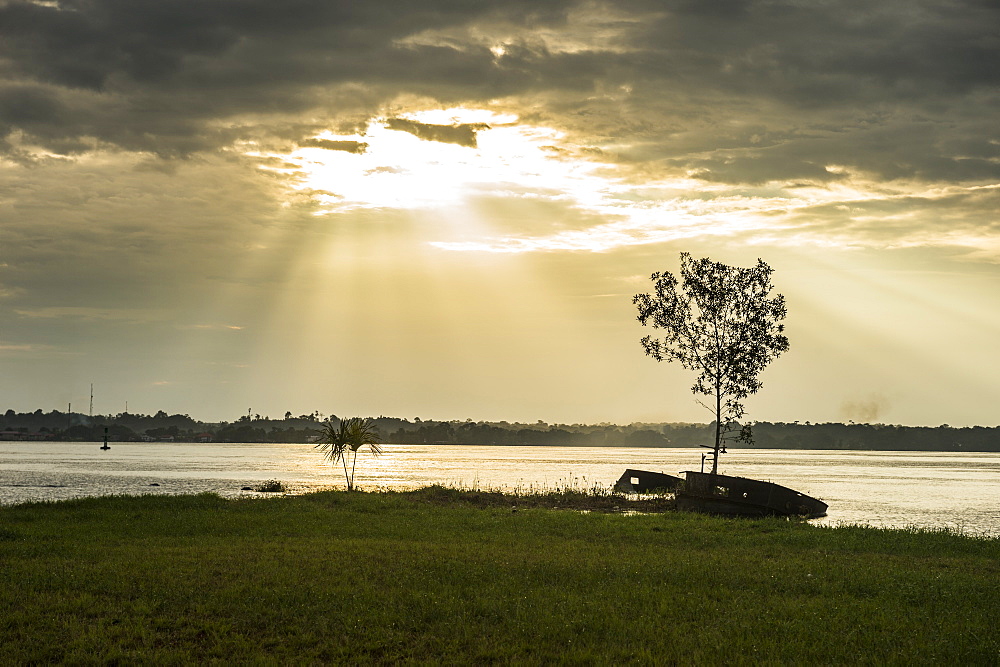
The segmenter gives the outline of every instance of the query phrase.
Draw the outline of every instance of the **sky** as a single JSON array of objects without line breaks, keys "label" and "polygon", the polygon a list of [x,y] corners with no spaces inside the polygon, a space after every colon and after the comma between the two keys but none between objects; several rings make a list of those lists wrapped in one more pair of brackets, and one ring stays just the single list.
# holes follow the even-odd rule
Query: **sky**
[{"label": "sky", "polygon": [[678,271],[680,252],[748,268],[760,257],[774,269],[775,290],[787,298],[789,350],[762,372],[763,389],[746,402],[750,420],[994,426],[1000,423],[1000,8],[993,0],[776,1],[342,0],[0,0],[0,409],[88,411],[92,384],[95,414],[168,411],[208,421],[308,413],[562,423],[707,422],[712,418],[690,393],[694,373],[644,356],[633,295],[650,290],[653,271]]}]

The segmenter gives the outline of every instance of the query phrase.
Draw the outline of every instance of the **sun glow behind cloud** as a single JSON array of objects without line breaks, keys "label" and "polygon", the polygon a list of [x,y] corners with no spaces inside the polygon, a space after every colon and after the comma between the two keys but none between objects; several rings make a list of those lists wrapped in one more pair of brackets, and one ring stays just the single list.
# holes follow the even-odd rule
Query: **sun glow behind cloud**
[{"label": "sun glow behind cloud", "polygon": [[[878,186],[836,164],[825,167],[840,178],[832,183],[770,183],[756,187],[714,183],[683,175],[661,178],[633,175],[609,153],[576,144],[561,130],[522,122],[517,116],[481,109],[455,108],[424,110],[371,120],[362,134],[339,135],[329,131],[320,133],[289,154],[249,154],[272,162],[261,165],[288,178],[292,188],[309,199],[315,216],[365,209],[431,211],[444,220],[452,210],[475,210],[474,202],[490,199],[539,203],[558,207],[567,214],[558,224],[542,222],[529,232],[505,232],[483,223],[472,224],[457,238],[427,239],[435,248],[451,251],[505,253],[552,251],[605,251],[621,247],[661,243],[696,237],[740,236],[754,243],[832,247],[909,247],[940,243],[989,251],[980,238],[970,238],[960,230],[928,228],[916,235],[912,230],[922,227],[908,218],[899,224],[911,231],[891,236],[891,214],[881,208],[916,197],[931,202],[956,194],[898,184],[892,188]],[[851,225],[826,226],[813,214],[836,207],[840,222],[847,216]],[[863,231],[870,224],[879,228],[867,236]]]},{"label": "sun glow behind cloud", "polygon": [[407,114],[399,118],[431,126],[482,125],[474,146],[424,140],[408,132],[390,128],[385,119],[372,120],[362,134],[340,135],[325,131],[315,138],[317,144],[361,146],[356,152],[308,146],[299,148],[287,155],[267,155],[285,162],[279,167],[263,167],[291,176],[295,190],[309,193],[319,205],[316,215],[361,208],[421,209],[460,204],[478,195],[501,194],[508,196],[585,201],[600,178],[593,175],[602,165],[592,162],[554,157],[563,138],[558,130],[517,124],[517,117],[479,110],[449,109]]}]

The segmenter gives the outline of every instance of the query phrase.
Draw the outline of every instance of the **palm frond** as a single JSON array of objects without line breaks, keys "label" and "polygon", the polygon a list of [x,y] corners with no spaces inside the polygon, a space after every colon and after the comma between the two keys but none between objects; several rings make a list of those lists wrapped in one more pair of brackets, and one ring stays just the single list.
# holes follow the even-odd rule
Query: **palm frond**
[{"label": "palm frond", "polygon": [[344,440],[345,446],[353,452],[357,452],[360,448],[368,446],[375,457],[382,453],[380,436],[372,418],[359,418],[355,417],[345,421],[345,435]]},{"label": "palm frond", "polygon": [[348,446],[344,422],[342,422],[338,425],[328,421],[323,426],[318,432],[320,439],[315,446],[323,455],[325,459],[335,463],[345,456]]}]

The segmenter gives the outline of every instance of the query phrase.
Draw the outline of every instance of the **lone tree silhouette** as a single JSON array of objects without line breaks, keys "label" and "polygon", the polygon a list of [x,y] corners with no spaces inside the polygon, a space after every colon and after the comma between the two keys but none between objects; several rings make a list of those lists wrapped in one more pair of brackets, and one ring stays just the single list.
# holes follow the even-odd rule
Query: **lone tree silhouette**
[{"label": "lone tree silhouette", "polygon": [[639,311],[638,322],[666,331],[662,339],[646,336],[640,340],[646,354],[659,361],[677,361],[686,369],[699,372],[691,392],[714,397],[714,407],[698,401],[715,414],[715,434],[712,474],[717,474],[719,453],[725,453],[725,442],[732,440],[753,443],[750,425],[741,426],[738,422],[744,415],[743,399],[757,392],[763,386],[757,375],[775,358],[788,349],[789,344],[781,323],[787,312],[783,295],[770,296],[772,269],[760,259],[754,268],[733,267],[704,258],[695,261],[687,252],[681,254],[681,284],[671,272],[656,272],[651,275],[655,294],[637,294],[633,300]]},{"label": "lone tree silhouette", "polygon": [[[338,425],[332,415],[318,432],[320,438],[314,448],[319,449],[325,458],[335,465],[338,461],[342,462],[348,491],[354,490],[354,474],[358,450],[367,446],[375,457],[382,453],[380,437],[372,419],[357,417],[341,420]],[[350,472],[348,472],[347,465],[348,451],[353,454]]]}]

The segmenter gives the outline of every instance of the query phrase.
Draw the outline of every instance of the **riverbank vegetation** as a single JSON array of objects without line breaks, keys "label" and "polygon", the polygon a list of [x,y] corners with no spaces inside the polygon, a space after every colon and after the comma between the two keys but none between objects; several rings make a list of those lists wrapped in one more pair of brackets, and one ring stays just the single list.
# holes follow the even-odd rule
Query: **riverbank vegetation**
[{"label": "riverbank vegetation", "polygon": [[252,487],[252,490],[261,493],[284,493],[288,490],[284,483],[275,479],[268,479]]},{"label": "riverbank vegetation", "polygon": [[[288,412],[281,418],[247,414],[232,422],[201,422],[185,414],[169,415],[162,411],[152,415],[125,413],[92,416],[57,411],[20,413],[8,409],[0,418],[0,440],[102,441],[107,426],[110,441],[245,442],[302,443],[317,439],[325,422],[319,413],[295,416]],[[466,421],[413,420],[382,416],[371,419],[383,442],[394,444],[434,444],[563,446],[696,447],[714,442],[714,424],[665,423],[599,424],[566,424]],[[988,427],[920,427],[859,423],[785,423],[753,422],[754,448],[975,452],[1000,452],[1000,426]],[[328,420],[340,423],[334,414]],[[748,446],[740,443],[732,449]]]},{"label": "riverbank vegetation", "polygon": [[252,663],[523,662],[702,664],[735,663],[997,664],[999,657],[1000,541],[936,532],[885,530],[859,527],[825,528],[782,520],[728,520],[676,512],[627,514],[617,511],[569,511],[544,508],[540,494],[500,494],[433,487],[413,492],[325,492],[260,500],[224,500],[214,495],[94,498],[0,508],[0,557],[5,583],[0,589],[0,659],[1,663],[218,662]]}]

